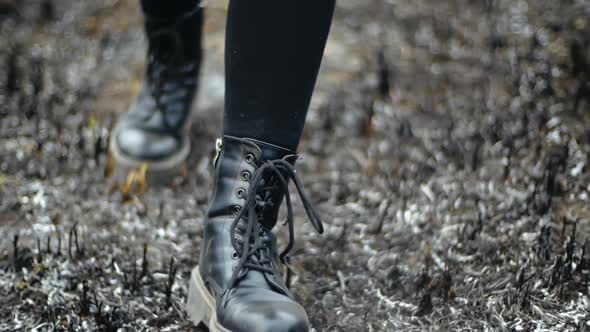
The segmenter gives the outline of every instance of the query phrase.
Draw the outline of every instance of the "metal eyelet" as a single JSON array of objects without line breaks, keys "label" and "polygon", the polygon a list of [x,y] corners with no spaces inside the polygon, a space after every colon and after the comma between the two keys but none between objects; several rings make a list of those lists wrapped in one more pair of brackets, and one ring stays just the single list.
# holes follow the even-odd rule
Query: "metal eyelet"
[{"label": "metal eyelet", "polygon": [[251,175],[249,171],[245,170],[243,171],[242,171],[241,175],[241,179],[244,181],[248,182],[250,179]]},{"label": "metal eyelet", "polygon": [[249,152],[246,156],[246,162],[249,164],[253,164],[254,162],[254,155],[250,153]]},{"label": "metal eyelet", "polygon": [[234,215],[238,215],[239,214],[241,210],[241,206],[237,205],[235,205],[235,207],[234,205],[232,209],[234,214]]},{"label": "metal eyelet", "polygon": [[232,254],[232,259],[236,260],[239,259],[239,255],[238,253],[234,251]]},{"label": "metal eyelet", "polygon": [[236,192],[237,197],[241,199],[244,198],[245,198],[246,190],[243,188],[238,188]]}]

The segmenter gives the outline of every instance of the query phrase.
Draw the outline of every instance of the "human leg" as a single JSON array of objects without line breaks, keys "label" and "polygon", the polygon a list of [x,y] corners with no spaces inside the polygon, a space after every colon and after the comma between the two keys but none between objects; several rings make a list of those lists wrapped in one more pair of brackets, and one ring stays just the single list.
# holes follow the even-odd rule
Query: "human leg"
[{"label": "human leg", "polygon": [[[323,232],[322,222],[312,206],[294,169],[295,155],[318,70],[332,15],[334,1],[317,0],[293,1],[251,0],[230,0],[226,45],[226,101],[223,138],[220,142],[216,166],[214,187],[206,216],[199,267],[194,269],[191,278],[186,311],[194,323],[205,322],[211,331],[243,332],[248,331],[298,332],[309,331],[310,325],[304,308],[295,301],[278,269],[280,264],[288,264],[288,254],[293,245],[294,237],[293,213],[287,185],[291,181],[295,184],[309,219],[318,232]],[[271,231],[277,221],[278,211],[284,199],[286,203],[289,243],[279,254],[275,236]]]},{"label": "human leg", "polygon": [[142,0],[141,3],[145,18],[145,30],[148,42],[147,60],[146,69],[140,92],[130,109],[118,122],[113,132],[110,147],[116,161],[126,166],[135,167],[147,162],[149,169],[160,170],[172,168],[181,164],[189,153],[189,141],[186,129],[197,85],[201,58],[201,39],[203,20],[203,12],[198,0],[176,0],[172,1]]}]

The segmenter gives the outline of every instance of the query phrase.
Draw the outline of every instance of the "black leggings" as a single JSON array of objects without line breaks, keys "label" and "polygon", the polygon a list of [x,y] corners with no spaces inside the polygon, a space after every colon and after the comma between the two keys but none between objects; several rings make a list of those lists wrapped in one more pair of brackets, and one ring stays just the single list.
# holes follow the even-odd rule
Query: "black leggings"
[{"label": "black leggings", "polygon": [[[335,0],[230,0],[227,25],[225,53],[226,81],[224,124],[224,134],[240,137],[248,137],[279,145],[289,149],[296,150],[303,128],[312,93],[314,88],[334,9]],[[164,2],[160,0],[141,0],[143,9],[148,16],[176,16],[192,9],[197,5],[198,0],[176,0]]]}]

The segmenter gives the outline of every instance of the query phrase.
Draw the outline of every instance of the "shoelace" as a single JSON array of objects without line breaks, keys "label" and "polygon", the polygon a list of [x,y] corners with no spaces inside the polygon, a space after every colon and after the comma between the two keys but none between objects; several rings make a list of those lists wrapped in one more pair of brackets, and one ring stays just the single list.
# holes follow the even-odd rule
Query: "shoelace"
[{"label": "shoelace", "polygon": [[[277,178],[280,189],[284,192],[287,209],[287,217],[285,223],[288,227],[289,233],[289,240],[286,247],[279,256],[280,260],[289,270],[288,259],[288,254],[295,244],[293,209],[288,187],[287,179],[291,179],[295,185],[306,213],[311,223],[319,234],[323,233],[323,223],[311,203],[293,166],[284,159],[265,161],[253,174],[244,205],[234,220],[231,226],[231,240],[234,248],[240,257],[230,281],[228,289],[234,288],[240,277],[244,268],[270,273],[274,272],[272,268],[268,266],[268,252],[269,240],[260,232],[256,208],[258,204],[256,194],[265,175],[273,175]],[[237,228],[243,231],[240,241],[236,236]],[[247,212],[246,224],[239,222]]]},{"label": "shoelace", "polygon": [[[156,104],[156,111],[160,113],[165,126],[169,128],[175,127],[169,121],[165,111],[168,105],[173,100],[162,101],[167,92],[165,85],[167,81],[166,78],[175,74],[181,77],[182,86],[186,89],[193,88],[196,83],[196,64],[189,62],[180,66],[176,65],[184,53],[184,48],[181,37],[178,32],[179,25],[192,17],[203,8],[198,4],[194,9],[176,18],[170,19],[175,21],[169,26],[148,34],[149,42],[147,73],[148,80],[153,84],[151,92]],[[171,47],[165,48],[169,55],[160,54],[162,47],[158,47],[158,40],[163,38],[172,42]],[[167,99],[175,99],[184,98],[185,93],[169,95]],[[157,21],[158,19],[146,17],[146,20]],[[156,113],[152,113],[144,120],[148,120]]]}]

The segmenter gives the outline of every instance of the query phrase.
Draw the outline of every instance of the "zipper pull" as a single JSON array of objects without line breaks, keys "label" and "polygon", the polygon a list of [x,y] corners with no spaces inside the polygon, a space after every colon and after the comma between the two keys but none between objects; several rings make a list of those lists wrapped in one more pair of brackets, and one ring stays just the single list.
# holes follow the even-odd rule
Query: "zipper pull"
[{"label": "zipper pull", "polygon": [[213,161],[213,166],[216,167],[217,163],[218,160],[223,146],[223,142],[222,138],[218,138],[216,141],[215,148],[215,155]]}]

